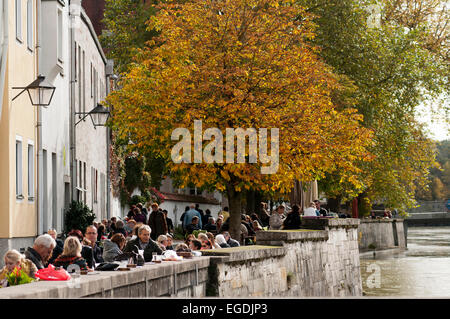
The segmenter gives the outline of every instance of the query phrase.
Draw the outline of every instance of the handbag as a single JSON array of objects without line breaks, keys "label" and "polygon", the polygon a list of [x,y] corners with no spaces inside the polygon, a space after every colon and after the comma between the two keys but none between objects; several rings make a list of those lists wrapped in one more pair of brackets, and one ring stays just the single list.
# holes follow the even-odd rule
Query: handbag
[{"label": "handbag", "polygon": [[101,264],[95,268],[95,270],[102,271],[114,271],[117,267],[121,266],[119,264],[110,262],[101,263]]},{"label": "handbag", "polygon": [[55,266],[51,264],[46,268],[40,269],[35,273],[35,277],[41,279],[39,280],[52,281],[66,281],[71,279],[70,275],[65,269],[61,268],[55,268]]}]

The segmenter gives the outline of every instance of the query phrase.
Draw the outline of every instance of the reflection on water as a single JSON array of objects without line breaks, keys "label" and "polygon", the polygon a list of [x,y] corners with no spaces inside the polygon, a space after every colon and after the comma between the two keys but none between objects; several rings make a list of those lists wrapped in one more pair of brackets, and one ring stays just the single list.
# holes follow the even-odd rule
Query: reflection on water
[{"label": "reflection on water", "polygon": [[450,297],[450,227],[410,227],[408,230],[408,249],[400,252],[377,252],[375,257],[371,254],[363,254],[360,259],[361,263],[361,273],[363,284],[363,291],[366,296],[387,296],[410,297]]}]

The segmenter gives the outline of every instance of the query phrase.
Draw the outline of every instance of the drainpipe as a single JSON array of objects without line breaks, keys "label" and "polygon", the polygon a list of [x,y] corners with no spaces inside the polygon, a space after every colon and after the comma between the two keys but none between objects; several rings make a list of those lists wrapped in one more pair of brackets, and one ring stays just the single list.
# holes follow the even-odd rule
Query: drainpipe
[{"label": "drainpipe", "polygon": [[[37,189],[37,235],[43,233],[43,167],[43,163],[42,126],[42,106],[38,106],[37,111],[37,121],[36,125],[37,133],[36,140],[37,138],[37,168],[37,178],[38,182]],[[36,12],[37,16],[37,36],[36,43],[37,65],[36,76],[42,68],[41,45],[42,30],[41,26],[42,22],[42,5],[41,0],[37,0],[37,8]]]},{"label": "drainpipe", "polygon": [[71,188],[71,195],[70,197],[71,201],[75,201],[76,185],[77,181],[76,148],[76,139],[75,116],[75,85],[76,81],[75,78],[76,73],[74,61],[77,58],[74,55],[75,50],[74,41],[74,31],[77,21],[76,22],[77,16],[79,20],[80,13],[81,1],[79,0],[72,1],[71,0],[69,4],[70,42],[70,57],[71,62],[70,83],[70,159],[71,157],[70,164]]}]

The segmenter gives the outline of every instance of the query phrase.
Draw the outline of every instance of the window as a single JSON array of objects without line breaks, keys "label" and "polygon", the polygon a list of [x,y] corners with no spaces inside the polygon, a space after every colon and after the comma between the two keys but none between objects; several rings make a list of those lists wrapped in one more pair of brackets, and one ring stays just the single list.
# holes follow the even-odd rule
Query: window
[{"label": "window", "polygon": [[15,0],[15,17],[16,35],[16,39],[22,42],[22,4],[22,0]]},{"label": "window", "polygon": [[27,0],[27,46],[29,50],[33,51],[33,45],[34,41],[33,36],[34,36],[33,27],[33,0]]},{"label": "window", "polygon": [[91,62],[90,67],[90,80],[91,84],[90,82],[91,92],[91,99],[93,96],[93,81],[94,83],[93,76],[94,76],[93,73],[93,66]]},{"label": "window", "polygon": [[82,87],[82,106],[83,112],[86,112],[86,100],[85,89],[86,85],[85,76],[86,76],[85,71],[85,52],[83,49],[82,58],[82,75],[81,79]]},{"label": "window", "polygon": [[94,69],[94,81],[93,85],[94,93],[94,108],[97,103],[97,72],[95,68]]},{"label": "window", "polygon": [[62,11],[60,10],[58,10],[57,22],[57,26],[58,44],[57,49],[58,61],[62,63],[63,61],[63,22]]},{"label": "window", "polygon": [[83,183],[84,187],[83,190],[84,194],[83,198],[85,205],[86,203],[86,196],[87,198],[86,193],[87,188],[86,181],[86,162],[84,162],[83,165],[83,177],[84,185]]},{"label": "window", "polygon": [[95,170],[95,175],[94,192],[94,202],[98,202],[98,170]]},{"label": "window", "polygon": [[34,198],[34,145],[30,144],[28,144],[28,200],[33,202]]},{"label": "window", "polygon": [[23,199],[23,183],[22,176],[23,178],[22,157],[22,140],[17,138],[16,139],[16,198],[19,199]]}]

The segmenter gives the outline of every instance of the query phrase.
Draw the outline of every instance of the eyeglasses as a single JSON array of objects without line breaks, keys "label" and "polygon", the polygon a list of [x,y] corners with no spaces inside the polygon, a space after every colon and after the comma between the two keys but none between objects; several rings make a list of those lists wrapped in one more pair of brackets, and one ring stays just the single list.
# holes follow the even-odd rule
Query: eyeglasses
[{"label": "eyeglasses", "polygon": [[94,234],[92,235],[96,234],[95,235],[98,233],[94,232],[87,232],[86,235]]}]

